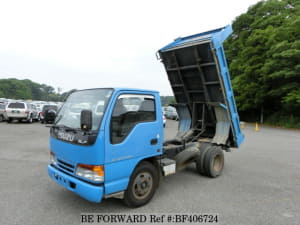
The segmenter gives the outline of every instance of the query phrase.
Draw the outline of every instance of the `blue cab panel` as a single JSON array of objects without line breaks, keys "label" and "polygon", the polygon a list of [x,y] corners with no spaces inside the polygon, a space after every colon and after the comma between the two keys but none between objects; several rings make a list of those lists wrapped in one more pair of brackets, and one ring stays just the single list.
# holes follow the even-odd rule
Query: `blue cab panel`
[{"label": "blue cab panel", "polygon": [[[232,33],[232,27],[229,25],[221,28],[189,36],[180,38],[162,48],[158,52],[161,60],[165,67],[174,95],[179,106],[178,110],[180,115],[182,106],[187,105],[190,116],[183,115],[183,119],[191,121],[189,129],[199,130],[203,138],[214,138],[215,143],[220,143],[229,147],[238,147],[243,142],[244,137],[240,129],[240,123],[230,79],[226,58],[224,53],[223,44],[224,40]],[[188,124],[185,120],[185,124]]]},{"label": "blue cab panel", "polygon": [[[101,124],[103,125],[105,140],[105,193],[109,194],[126,189],[131,175],[137,164],[142,160],[146,158],[157,156],[162,154],[162,148],[164,136],[162,116],[162,110],[159,93],[156,91],[150,91],[134,89],[127,89],[124,88],[120,89],[116,89],[109,104],[104,118],[105,124]],[[154,121],[142,122],[137,123],[122,142],[113,144],[110,138],[110,126],[114,119],[114,108],[121,96],[131,96],[152,96],[155,101],[155,108],[156,113]],[[151,139],[156,139],[158,143],[151,145]]]},{"label": "blue cab panel", "polygon": [[[101,202],[104,197],[111,194],[126,190],[131,174],[140,161],[146,158],[154,157],[162,154],[162,149],[164,136],[163,125],[162,111],[159,93],[156,91],[150,91],[137,89],[119,88],[114,88],[110,96],[105,96],[104,101],[108,102],[98,107],[94,107],[95,104],[91,104],[91,111],[101,109],[103,112],[98,129],[93,132],[97,134],[96,139],[92,144],[83,144],[79,140],[83,140],[86,134],[80,129],[72,129],[61,121],[62,126],[55,125],[51,128],[50,147],[53,160],[48,167],[48,173],[51,178],[60,185],[90,201],[97,202]],[[91,180],[86,177],[80,177],[76,171],[79,164],[83,165],[98,166],[103,166],[104,170],[103,180],[97,181]],[[61,113],[66,113],[71,112],[70,117],[74,118],[79,117],[79,111],[77,107],[81,106],[85,107],[87,104],[75,102],[80,98],[80,93],[77,93],[76,99],[65,103],[66,109],[62,108],[58,115],[58,119]],[[126,135],[120,134],[115,141],[113,140],[114,134],[113,123],[117,121],[122,122],[122,132],[126,131]],[[125,110],[119,119],[115,114],[115,108],[122,99],[125,106]],[[84,101],[90,97],[93,92],[92,88],[87,95],[85,93]],[[95,93],[101,93],[100,89],[95,89]],[[131,105],[130,98],[137,105]],[[97,96],[92,96],[91,99],[97,100]],[[138,122],[135,118],[141,118]],[[70,120],[66,119],[66,123]]]}]

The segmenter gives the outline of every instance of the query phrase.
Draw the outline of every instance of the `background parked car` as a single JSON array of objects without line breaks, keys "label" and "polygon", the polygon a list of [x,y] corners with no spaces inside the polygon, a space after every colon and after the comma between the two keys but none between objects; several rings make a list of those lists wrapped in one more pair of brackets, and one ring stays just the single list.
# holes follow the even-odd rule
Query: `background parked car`
[{"label": "background parked car", "polygon": [[30,104],[30,105],[32,112],[32,117],[34,121],[39,121],[40,120],[39,116],[39,112],[35,105],[34,104]]},{"label": "background parked car", "polygon": [[0,104],[0,122],[5,121],[7,118],[6,113],[6,109],[5,111],[6,105],[4,104]]},{"label": "background parked car", "polygon": [[41,116],[43,107],[45,104],[41,102],[35,102],[32,104],[34,104],[37,110],[38,114],[38,121],[42,120],[41,119]]},{"label": "background parked car", "polygon": [[164,111],[164,115],[165,115],[167,119],[178,120],[178,115],[176,109],[173,107],[170,106],[166,107]]},{"label": "background parked car", "polygon": [[41,123],[49,123],[53,122],[56,116],[56,114],[58,110],[58,106],[56,105],[44,105],[43,108],[41,115]]},{"label": "background parked car", "polygon": [[10,102],[6,107],[7,122],[9,123],[16,119],[17,120],[20,122],[25,119],[28,123],[32,123],[33,121],[36,117],[37,111],[34,110],[31,104],[24,102]]}]

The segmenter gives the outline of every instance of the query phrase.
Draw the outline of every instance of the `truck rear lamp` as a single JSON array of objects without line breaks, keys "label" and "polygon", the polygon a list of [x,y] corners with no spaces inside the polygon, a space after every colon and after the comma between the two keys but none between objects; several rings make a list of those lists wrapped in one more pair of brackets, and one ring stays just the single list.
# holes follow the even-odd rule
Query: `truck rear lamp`
[{"label": "truck rear lamp", "polygon": [[100,181],[104,181],[104,166],[102,165],[94,165],[78,164],[77,167],[76,171],[76,175],[83,177],[90,180],[99,182]]},{"label": "truck rear lamp", "polygon": [[55,156],[56,155],[52,152],[50,152],[50,160],[51,164],[52,164],[56,165],[57,163]]},{"label": "truck rear lamp", "polygon": [[29,114],[29,111],[25,111],[25,114]]}]

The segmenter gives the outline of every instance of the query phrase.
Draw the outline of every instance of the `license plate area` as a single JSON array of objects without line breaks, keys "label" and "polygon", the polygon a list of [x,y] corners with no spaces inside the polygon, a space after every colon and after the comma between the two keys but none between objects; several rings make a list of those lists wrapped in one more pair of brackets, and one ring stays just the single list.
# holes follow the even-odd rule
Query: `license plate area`
[{"label": "license plate area", "polygon": [[64,186],[68,186],[69,183],[68,180],[55,173],[54,172],[54,177],[57,182]]},{"label": "license plate area", "polygon": [[56,173],[54,173],[54,178],[56,181],[56,182],[65,187],[69,189],[76,189],[76,184],[73,182],[72,182]]},{"label": "license plate area", "polygon": [[10,112],[15,113],[19,113],[21,112],[17,110],[13,110]]}]

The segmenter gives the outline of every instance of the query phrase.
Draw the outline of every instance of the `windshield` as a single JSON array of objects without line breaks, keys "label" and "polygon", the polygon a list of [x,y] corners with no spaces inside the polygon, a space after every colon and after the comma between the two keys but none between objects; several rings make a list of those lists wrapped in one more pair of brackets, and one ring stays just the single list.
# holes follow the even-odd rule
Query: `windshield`
[{"label": "windshield", "polygon": [[106,106],[111,95],[113,91],[112,89],[92,89],[90,90],[85,90],[72,93],[68,98],[59,111],[55,121],[55,125],[60,126],[58,125],[66,126],[70,128],[79,129],[80,127],[80,115],[82,110],[92,110],[92,123],[93,121],[92,129],[93,131],[97,130],[99,126],[103,116]]}]

